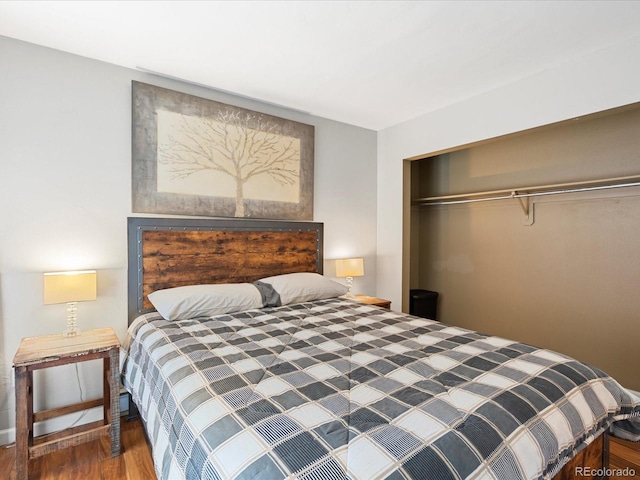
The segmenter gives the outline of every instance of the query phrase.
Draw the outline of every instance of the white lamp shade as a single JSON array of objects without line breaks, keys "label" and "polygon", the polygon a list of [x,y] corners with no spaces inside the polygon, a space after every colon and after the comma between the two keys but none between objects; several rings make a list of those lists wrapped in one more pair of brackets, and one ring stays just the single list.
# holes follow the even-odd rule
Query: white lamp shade
[{"label": "white lamp shade", "polygon": [[350,258],[348,259],[336,259],[336,277],[342,278],[343,277],[347,277],[364,276],[364,269],[363,258]]},{"label": "white lamp shade", "polygon": [[43,274],[44,284],[44,304],[46,305],[73,302],[88,301],[96,300],[97,288],[97,275],[95,270],[87,270],[85,271],[57,272],[47,273]]}]

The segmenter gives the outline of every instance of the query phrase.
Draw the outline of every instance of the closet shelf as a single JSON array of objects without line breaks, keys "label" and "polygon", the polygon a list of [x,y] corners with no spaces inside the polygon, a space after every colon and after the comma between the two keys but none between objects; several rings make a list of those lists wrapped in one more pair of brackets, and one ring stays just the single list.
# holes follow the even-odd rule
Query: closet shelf
[{"label": "closet shelf", "polygon": [[573,193],[578,192],[640,186],[640,175],[585,181],[533,186],[498,190],[426,197],[413,199],[411,204],[421,206],[428,206],[458,204],[509,199],[519,199],[524,211],[527,215],[528,203],[521,200],[537,196]]}]

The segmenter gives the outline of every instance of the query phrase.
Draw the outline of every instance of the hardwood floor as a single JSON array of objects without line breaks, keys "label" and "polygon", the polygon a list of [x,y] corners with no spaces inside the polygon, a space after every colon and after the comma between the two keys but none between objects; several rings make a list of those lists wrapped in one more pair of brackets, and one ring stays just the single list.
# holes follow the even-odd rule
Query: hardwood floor
[{"label": "hardwood floor", "polygon": [[[109,440],[106,438],[40,457],[30,462],[30,480],[156,480],[150,449],[140,420],[130,421],[123,419],[121,423],[121,435],[122,453],[119,457],[111,458]],[[610,467],[611,471],[621,470],[622,475],[611,475],[610,480],[640,480],[640,444],[612,438],[610,444]],[[0,480],[15,480],[15,446],[0,446]],[[624,475],[631,471],[635,472],[635,476]]]},{"label": "hardwood floor", "polygon": [[[610,468],[613,470],[620,470],[622,475],[611,475],[610,480],[640,480],[640,443],[629,442],[611,437],[610,448]],[[636,475],[626,475],[633,471]]]},{"label": "hardwood floor", "polygon": [[[52,480],[156,480],[151,454],[140,420],[127,421],[123,418],[121,424],[121,438],[122,454],[117,457],[111,457],[109,438],[105,438],[50,454],[30,461],[29,468],[29,479]],[[0,479],[15,480],[15,444],[10,446],[0,447]]]}]

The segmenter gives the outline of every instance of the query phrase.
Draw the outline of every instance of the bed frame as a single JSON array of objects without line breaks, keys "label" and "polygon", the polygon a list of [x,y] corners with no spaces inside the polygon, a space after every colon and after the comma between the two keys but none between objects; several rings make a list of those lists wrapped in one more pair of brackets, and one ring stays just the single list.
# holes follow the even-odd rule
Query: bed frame
[{"label": "bed frame", "polygon": [[267,276],[301,272],[323,273],[323,223],[236,219],[189,219],[177,218],[129,217],[128,222],[128,294],[129,324],[139,315],[154,310],[146,295],[156,290],[188,285],[202,284],[251,282]]},{"label": "bed frame", "polygon": [[[128,222],[128,280],[129,324],[139,315],[154,310],[146,296],[155,290],[193,284],[251,282],[267,276],[300,272],[323,272],[323,223],[236,219],[197,219],[142,217],[129,217]],[[609,466],[609,438],[606,431],[575,457],[555,476],[553,480],[566,480],[586,478],[576,473],[587,467],[592,470],[606,471]]]}]

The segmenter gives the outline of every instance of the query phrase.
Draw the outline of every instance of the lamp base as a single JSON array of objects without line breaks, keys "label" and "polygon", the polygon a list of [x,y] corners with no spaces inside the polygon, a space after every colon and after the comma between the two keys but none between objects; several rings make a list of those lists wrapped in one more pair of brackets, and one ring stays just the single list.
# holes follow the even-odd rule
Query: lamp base
[{"label": "lamp base", "polygon": [[353,277],[347,277],[345,278],[346,282],[346,285],[348,289],[346,295],[345,293],[344,297],[349,298],[353,298],[355,297],[352,292]]},{"label": "lamp base", "polygon": [[63,332],[63,336],[66,337],[70,337],[77,336],[81,334],[81,330],[80,329],[76,327],[77,328],[68,328]]},{"label": "lamp base", "polygon": [[63,337],[68,337],[77,336],[81,334],[81,330],[77,326],[77,302],[68,302],[67,305],[67,323],[66,328],[63,333]]}]

